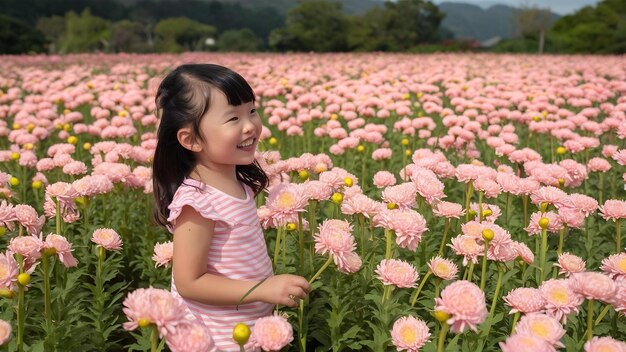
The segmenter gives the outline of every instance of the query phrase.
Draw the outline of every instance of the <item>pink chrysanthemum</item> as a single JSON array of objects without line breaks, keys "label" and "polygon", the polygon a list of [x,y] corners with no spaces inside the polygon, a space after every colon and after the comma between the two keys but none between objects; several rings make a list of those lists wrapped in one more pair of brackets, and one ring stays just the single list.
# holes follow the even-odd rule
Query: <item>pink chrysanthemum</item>
[{"label": "pink chrysanthemum", "polygon": [[154,252],[152,258],[155,263],[155,267],[163,266],[164,267],[168,267],[172,261],[173,255],[173,241],[169,241],[164,243],[157,243],[154,247]]},{"label": "pink chrysanthemum", "polygon": [[14,222],[17,221],[14,210],[14,204],[8,203],[4,200],[0,204],[0,225],[5,227],[12,231],[14,228]]},{"label": "pink chrysanthemum", "polygon": [[467,327],[477,332],[477,326],[484,322],[488,314],[485,302],[485,296],[478,286],[468,281],[455,281],[446,287],[441,293],[441,298],[435,298],[435,310],[446,312],[451,315],[447,322],[450,326],[450,331],[454,333],[463,333]]},{"label": "pink chrysanthemum", "polygon": [[614,308],[618,312],[626,313],[626,277],[622,276],[618,276],[614,281],[616,288],[616,292],[610,303]]},{"label": "pink chrysanthemum", "polygon": [[563,223],[561,219],[558,214],[552,211],[549,211],[542,214],[541,212],[535,212],[531,215],[530,220],[528,226],[524,230],[528,232],[529,235],[536,235],[541,233],[541,228],[538,221],[542,218],[548,218],[548,223],[547,232],[552,233],[558,233],[563,227]]},{"label": "pink chrysanthemum", "polygon": [[440,201],[442,202],[437,203],[433,210],[433,214],[437,216],[448,218],[459,218],[465,214],[465,212],[462,205],[455,203],[444,201]]},{"label": "pink chrysanthemum", "polygon": [[279,351],[293,341],[293,332],[291,324],[287,320],[286,315],[280,315],[276,314],[276,315],[259,318],[256,322],[251,335],[250,339],[253,345],[267,351]]},{"label": "pink chrysanthemum", "polygon": [[626,201],[620,200],[607,200],[601,208],[600,206],[600,213],[602,217],[606,220],[615,220],[622,219],[626,218]]},{"label": "pink chrysanthemum", "polygon": [[539,289],[521,287],[510,291],[506,296],[502,297],[508,306],[512,307],[509,314],[520,312],[525,314],[529,313],[538,312],[544,309],[546,302],[544,298],[543,298]]},{"label": "pink chrysanthemum", "polygon": [[41,256],[41,251],[44,247],[44,243],[39,237],[33,236],[22,236],[12,238],[7,248],[12,252],[33,260],[39,259]]},{"label": "pink chrysanthemum", "polygon": [[43,216],[40,217],[32,206],[23,204],[18,204],[13,209],[16,220],[23,226],[26,228],[27,232],[31,235],[38,235],[45,222],[45,217]]},{"label": "pink chrysanthemum", "polygon": [[394,322],[394,324],[391,333],[392,344],[396,347],[398,351],[417,352],[428,340],[430,336],[429,330],[425,322],[412,316],[403,316]]},{"label": "pink chrysanthemum", "polygon": [[53,249],[56,253],[63,264],[66,268],[78,266],[78,262],[72,254],[72,246],[65,237],[55,234],[48,234],[44,244],[46,249]]},{"label": "pink chrysanthemum", "polygon": [[474,182],[474,187],[476,191],[484,193],[485,197],[490,198],[496,198],[501,191],[499,184],[492,180],[484,177],[478,177]]},{"label": "pink chrysanthemum", "polygon": [[626,277],[626,253],[615,254],[611,255],[603,260],[601,268],[607,275],[613,279],[615,279],[618,277]]},{"label": "pink chrysanthemum", "polygon": [[354,252],[350,252],[343,254],[343,256],[333,258],[338,270],[345,274],[350,274],[359,271],[362,265],[362,261],[360,257]]},{"label": "pink chrysanthemum", "polygon": [[451,239],[451,243],[447,245],[454,250],[455,254],[464,256],[463,263],[464,266],[468,264],[468,262],[478,263],[478,257],[483,255],[484,251],[484,246],[478,243],[478,238],[473,236],[467,235],[460,235]]},{"label": "pink chrysanthemum", "polygon": [[18,265],[11,251],[8,251],[4,253],[0,253],[0,289],[6,289],[13,290],[16,282],[19,271]]},{"label": "pink chrysanthemum", "polygon": [[11,340],[12,327],[10,323],[4,320],[0,320],[0,346],[4,345]]},{"label": "pink chrysanthemum", "polygon": [[328,219],[318,226],[319,232],[314,235],[315,248],[315,252],[322,255],[329,253],[332,257],[339,270],[347,273],[354,272],[358,263],[358,259],[354,258],[353,253],[356,248],[356,244],[351,233],[352,227],[348,222],[334,219]]},{"label": "pink chrysanthemum", "polygon": [[209,350],[213,345],[213,341],[210,335],[210,333],[203,324],[190,320],[186,320],[177,325],[175,332],[167,335],[166,340],[169,349],[173,352],[204,352]]},{"label": "pink chrysanthemum", "polygon": [[410,178],[415,186],[416,191],[431,205],[439,201],[445,197],[444,190],[444,185],[431,170],[416,168]]},{"label": "pink chrysanthemum", "polygon": [[431,272],[436,276],[444,280],[452,280],[456,278],[458,271],[458,266],[450,260],[437,256],[432,258],[427,264]]},{"label": "pink chrysanthemum", "polygon": [[296,213],[305,211],[308,201],[305,193],[301,185],[280,183],[270,189],[266,204],[267,206],[272,212],[275,222],[281,225],[286,225],[286,219]]},{"label": "pink chrysanthemum", "polygon": [[559,268],[559,275],[564,275],[568,277],[573,273],[577,273],[585,271],[585,263],[583,259],[575,255],[565,252],[558,257],[558,262],[553,264]]},{"label": "pink chrysanthemum", "polygon": [[304,196],[309,199],[320,201],[325,200],[330,198],[333,192],[333,188],[331,186],[324,182],[316,180],[310,180],[301,185],[304,191]]},{"label": "pink chrysanthemum", "polygon": [[[485,216],[483,216],[483,221],[492,223],[496,221],[500,216],[502,212],[501,211],[500,207],[494,204],[482,203],[482,207],[483,215],[487,209],[491,211],[491,215]],[[470,203],[470,210],[473,210],[477,215],[479,212],[479,204],[474,202]],[[476,216],[476,219],[478,219],[478,216]]]},{"label": "pink chrysanthemum", "polygon": [[564,347],[560,340],[565,333],[565,330],[558,320],[551,316],[539,313],[531,313],[523,316],[521,318],[516,326],[516,332],[522,334],[529,334],[537,336],[543,339],[547,342],[556,347]]},{"label": "pink chrysanthemum", "polygon": [[420,214],[413,210],[408,209],[400,210],[387,210],[385,209],[378,214],[372,219],[376,227],[382,227],[394,231],[396,238],[396,243],[402,248],[406,248],[413,251],[417,248],[422,238],[423,233],[428,230],[425,219]]},{"label": "pink chrysanthemum", "polygon": [[388,187],[382,191],[382,199],[387,203],[392,203],[396,205],[401,209],[412,208],[416,203],[416,189],[414,183],[404,183],[397,185]]},{"label": "pink chrysanthemum", "polygon": [[117,232],[112,229],[105,228],[95,229],[92,236],[91,241],[107,250],[112,250],[114,251],[122,249],[122,241],[120,237]]},{"label": "pink chrysanthemum", "polygon": [[597,272],[583,272],[579,273],[574,273],[570,278],[570,286],[572,287],[573,291],[581,295],[587,299],[600,300],[605,302],[609,302],[615,293],[616,289],[615,283],[605,274]]},{"label": "pink chrysanthemum", "polygon": [[586,195],[580,194],[571,194],[568,196],[571,207],[578,210],[583,213],[586,217],[591,215],[597,210],[598,206],[598,202],[593,198]]},{"label": "pink chrysanthemum", "polygon": [[124,330],[133,330],[140,326],[140,319],[144,323],[155,324],[159,331],[160,337],[167,337],[167,335],[176,332],[176,327],[181,323],[185,321],[185,308],[169,291],[161,289],[151,288],[140,288],[128,294],[123,303],[124,306],[123,311],[130,321],[123,323]]},{"label": "pink chrysanthemum", "polygon": [[613,339],[612,337],[606,336],[600,337],[594,336],[591,341],[587,341],[584,346],[584,352],[626,352],[626,343],[618,340]]},{"label": "pink chrysanthemum", "polygon": [[397,181],[395,177],[391,172],[382,170],[384,171],[379,171],[374,175],[373,180],[373,184],[378,188],[382,188],[395,185]]},{"label": "pink chrysanthemum", "polygon": [[379,212],[380,208],[380,203],[373,200],[367,196],[363,194],[356,194],[349,197],[345,197],[341,204],[341,212],[346,215],[361,214],[368,218],[373,215]]},{"label": "pink chrysanthemum", "polygon": [[518,255],[522,260],[528,264],[533,264],[534,260],[534,254],[530,249],[525,243],[513,241],[513,245],[518,254]]},{"label": "pink chrysanthemum", "polygon": [[385,285],[392,285],[403,288],[415,287],[419,276],[414,266],[402,260],[390,259],[389,260],[383,259],[378,265],[375,271],[378,274],[377,278]]},{"label": "pink chrysanthemum", "polygon": [[532,193],[530,198],[532,203],[538,206],[544,203],[551,204],[558,208],[569,204],[569,201],[565,192],[558,188],[551,186],[545,186],[540,188],[536,191]]},{"label": "pink chrysanthemum", "polygon": [[569,279],[552,279],[544,282],[539,288],[542,296],[546,302],[544,312],[554,317],[564,323],[566,322],[567,316],[571,313],[578,313],[580,305],[584,302],[584,297],[571,289]]},{"label": "pink chrysanthemum", "polygon": [[546,341],[535,335],[531,334],[525,334],[517,333],[512,335],[503,342],[500,342],[499,345],[503,352],[554,352],[555,348],[550,344]]}]

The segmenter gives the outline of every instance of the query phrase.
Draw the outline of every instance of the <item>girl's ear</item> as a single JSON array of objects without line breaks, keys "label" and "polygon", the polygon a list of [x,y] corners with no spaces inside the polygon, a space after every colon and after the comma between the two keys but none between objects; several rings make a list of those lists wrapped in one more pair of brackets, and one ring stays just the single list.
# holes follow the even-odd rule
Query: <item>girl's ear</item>
[{"label": "girl's ear", "polygon": [[202,148],[201,144],[197,142],[197,138],[193,134],[191,127],[186,127],[178,130],[176,137],[177,136],[178,141],[182,147],[193,152],[201,152]]}]

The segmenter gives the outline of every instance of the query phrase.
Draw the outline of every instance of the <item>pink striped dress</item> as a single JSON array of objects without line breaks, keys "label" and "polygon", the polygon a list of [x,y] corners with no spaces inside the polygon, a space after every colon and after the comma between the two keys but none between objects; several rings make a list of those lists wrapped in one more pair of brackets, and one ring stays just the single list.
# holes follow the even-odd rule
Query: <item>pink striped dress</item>
[{"label": "pink striped dress", "polygon": [[[266,278],[273,275],[271,263],[257,213],[253,191],[245,185],[246,199],[239,199],[194,179],[186,178],[177,190],[169,207],[170,213],[168,220],[172,231],[175,227],[177,218],[185,206],[191,206],[202,216],[215,222],[214,232],[208,253],[207,273],[224,276],[231,279],[251,281]],[[252,328],[258,318],[271,315],[274,305],[262,302],[255,302],[238,306],[239,310],[234,306],[224,306],[208,305],[181,297],[177,292],[175,283],[172,276],[171,290],[173,295],[181,300],[189,309],[189,316],[193,315],[198,321],[203,322],[213,338],[215,346],[209,351],[239,351],[239,347],[232,339],[232,329],[236,323],[243,322]],[[248,351],[253,351],[252,347],[246,346]]]}]

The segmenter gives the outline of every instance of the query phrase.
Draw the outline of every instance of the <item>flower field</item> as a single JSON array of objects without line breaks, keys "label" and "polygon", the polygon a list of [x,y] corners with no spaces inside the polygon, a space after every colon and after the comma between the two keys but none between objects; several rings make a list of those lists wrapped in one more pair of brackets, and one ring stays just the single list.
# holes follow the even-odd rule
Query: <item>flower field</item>
[{"label": "flower field", "polygon": [[626,242],[621,239],[620,226],[626,216],[626,59],[616,56],[561,56],[353,54],[188,54],[180,55],[97,55],[4,57],[0,62],[0,350],[12,351],[206,351],[211,343],[207,331],[187,318],[170,294],[172,235],[152,221],[152,162],[159,120],[153,99],[161,78],[177,65],[190,62],[222,64],[240,73],[254,88],[264,128],[256,159],[270,177],[270,188],[256,200],[275,274],[288,273],[309,278],[313,291],[295,308],[277,306],[275,315],[255,324],[248,340],[246,327],[238,326],[235,333],[247,350],[320,351],[626,351]]}]

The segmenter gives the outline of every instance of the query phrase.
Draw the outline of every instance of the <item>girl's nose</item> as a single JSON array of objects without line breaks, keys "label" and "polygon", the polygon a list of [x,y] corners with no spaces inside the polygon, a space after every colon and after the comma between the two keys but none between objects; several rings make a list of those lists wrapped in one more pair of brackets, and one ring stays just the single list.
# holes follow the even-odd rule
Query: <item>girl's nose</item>
[{"label": "girl's nose", "polygon": [[243,132],[245,133],[249,133],[254,131],[255,129],[254,123],[249,119],[246,119],[246,121],[243,128]]}]

